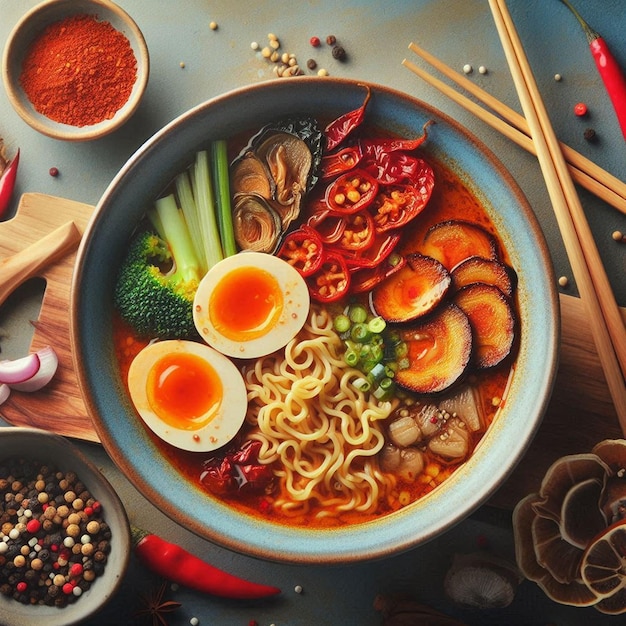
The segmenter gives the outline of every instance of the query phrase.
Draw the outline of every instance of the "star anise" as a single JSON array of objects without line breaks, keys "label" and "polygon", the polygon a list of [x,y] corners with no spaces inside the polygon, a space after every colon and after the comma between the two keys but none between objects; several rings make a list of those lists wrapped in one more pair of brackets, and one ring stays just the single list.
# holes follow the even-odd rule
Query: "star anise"
[{"label": "star anise", "polygon": [[182,606],[180,602],[164,599],[167,587],[167,583],[164,581],[158,589],[145,596],[141,596],[141,600],[146,607],[139,610],[134,614],[137,616],[145,616],[151,619],[152,626],[167,626],[167,622],[165,614],[172,612]]}]

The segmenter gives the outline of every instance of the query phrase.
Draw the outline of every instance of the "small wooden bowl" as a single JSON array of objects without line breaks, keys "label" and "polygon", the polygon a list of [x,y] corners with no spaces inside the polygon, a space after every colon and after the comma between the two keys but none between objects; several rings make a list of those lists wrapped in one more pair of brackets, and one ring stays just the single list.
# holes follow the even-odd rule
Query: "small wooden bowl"
[{"label": "small wooden bowl", "polygon": [[[27,12],[13,29],[5,46],[2,62],[2,76],[9,100],[16,111],[31,127],[49,137],[69,141],[83,141],[96,139],[112,132],[122,126],[133,114],[139,105],[147,84],[149,75],[149,54],[144,38],[139,28],[130,16],[118,6],[108,0],[47,0]],[[107,22],[127,37],[137,62],[137,72],[136,79],[128,99],[112,118],[91,125],[75,126],[55,121],[37,111],[26,94],[20,81],[24,59],[31,44],[47,26],[72,16],[81,14],[95,15],[99,21]]]}]

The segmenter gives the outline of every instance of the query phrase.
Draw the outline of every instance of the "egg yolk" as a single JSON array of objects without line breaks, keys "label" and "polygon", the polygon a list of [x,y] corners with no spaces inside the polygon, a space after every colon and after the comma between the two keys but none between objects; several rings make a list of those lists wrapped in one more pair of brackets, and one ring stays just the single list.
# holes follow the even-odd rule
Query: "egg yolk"
[{"label": "egg yolk", "polygon": [[204,426],[214,418],[220,407],[223,395],[222,383],[215,369],[206,361],[197,355],[189,353],[172,353],[164,356],[157,361],[149,371],[146,390],[150,407],[159,418],[176,429],[194,430]]},{"label": "egg yolk", "polygon": [[255,267],[241,267],[228,272],[216,285],[210,297],[209,306],[209,315],[214,328],[223,336],[234,341],[245,342],[264,336],[274,327],[282,314],[283,306],[283,297],[282,290],[276,278],[265,270]]}]

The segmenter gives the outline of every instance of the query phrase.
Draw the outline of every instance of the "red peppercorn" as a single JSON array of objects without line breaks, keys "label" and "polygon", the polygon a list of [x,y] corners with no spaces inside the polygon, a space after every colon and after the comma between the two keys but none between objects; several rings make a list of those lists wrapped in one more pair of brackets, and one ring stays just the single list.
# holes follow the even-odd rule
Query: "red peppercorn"
[{"label": "red peppercorn", "polygon": [[68,582],[63,585],[62,590],[65,595],[69,595],[73,593],[74,586],[73,584]]},{"label": "red peppercorn", "polygon": [[333,35],[328,35],[326,38],[326,43],[329,45],[334,45],[336,42],[337,41],[335,36]]},{"label": "red peppercorn", "polygon": [[49,170],[49,175],[53,177],[57,177],[59,175],[59,171],[57,167],[51,167]]},{"label": "red peppercorn", "polygon": [[574,107],[574,112],[576,116],[582,117],[586,115],[587,115],[588,111],[587,105],[581,102],[578,102]]},{"label": "red peppercorn", "polygon": [[83,567],[81,563],[74,563],[70,568],[70,576],[74,577],[78,577],[82,575],[83,571]]},{"label": "red peppercorn", "polygon": [[321,45],[321,41],[318,36],[314,36],[310,38],[310,45],[314,47],[318,47]]},{"label": "red peppercorn", "polygon": [[27,522],[26,527],[28,532],[32,534],[36,533],[40,530],[41,526],[41,522],[37,519],[31,519]]},{"label": "red peppercorn", "polygon": [[27,583],[23,581],[19,581],[16,586],[16,590],[21,593],[27,590]]}]

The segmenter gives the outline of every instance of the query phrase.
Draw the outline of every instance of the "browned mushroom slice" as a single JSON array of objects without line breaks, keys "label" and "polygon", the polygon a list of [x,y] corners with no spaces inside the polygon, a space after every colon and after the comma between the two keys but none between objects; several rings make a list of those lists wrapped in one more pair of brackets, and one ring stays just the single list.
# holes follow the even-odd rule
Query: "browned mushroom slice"
[{"label": "browned mushroom slice", "polygon": [[453,290],[458,290],[465,286],[475,283],[481,283],[490,284],[496,286],[506,295],[510,297],[513,293],[515,281],[515,273],[513,269],[494,259],[487,259],[477,256],[473,256],[456,265],[451,272],[452,286]]},{"label": "browned mushroom slice", "polygon": [[419,254],[412,254],[407,256],[407,264],[394,275],[393,279],[381,283],[374,291],[372,295],[372,303],[377,313],[389,322],[395,323],[412,321],[432,311],[441,301],[447,292],[450,285],[450,276],[448,272],[440,262],[430,257],[426,257]]},{"label": "browned mushroom slice", "polygon": [[454,297],[454,301],[464,312],[468,316],[473,330],[475,350],[473,358],[476,366],[482,369],[493,367],[501,362],[510,354],[515,338],[515,316],[511,305],[507,297],[495,286],[476,283],[467,286],[460,290]]},{"label": "browned mushroom slice", "polygon": [[419,325],[413,325],[400,331],[401,339],[407,344],[409,366],[397,371],[396,380],[400,386],[418,393],[435,393],[443,391],[459,380],[468,366],[472,351],[472,330],[467,316],[453,303],[439,308]]},{"label": "browned mushroom slice", "polygon": [[254,194],[242,194],[235,197],[233,212],[233,227],[236,241],[240,249],[270,253],[274,252],[278,244],[281,233],[281,220],[276,213],[261,196]]},{"label": "browned mushroom slice", "polygon": [[233,164],[231,175],[231,184],[232,192],[234,196],[241,194],[255,194],[268,200],[274,196],[275,184],[272,178],[269,170],[265,164],[251,152],[247,152]]},{"label": "browned mushroom slice", "polygon": [[490,259],[497,259],[498,255],[496,239],[482,227],[476,224],[459,220],[452,220],[436,224],[427,231],[420,252],[438,259],[449,271],[464,260],[474,256]]}]

